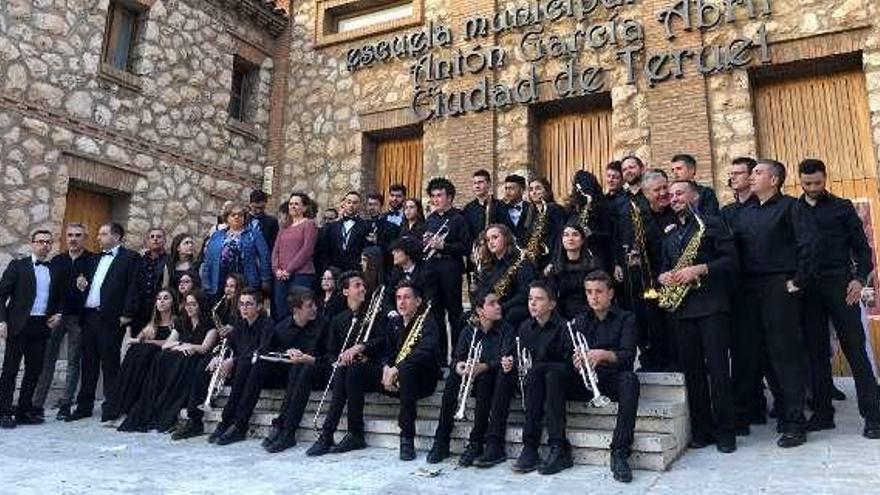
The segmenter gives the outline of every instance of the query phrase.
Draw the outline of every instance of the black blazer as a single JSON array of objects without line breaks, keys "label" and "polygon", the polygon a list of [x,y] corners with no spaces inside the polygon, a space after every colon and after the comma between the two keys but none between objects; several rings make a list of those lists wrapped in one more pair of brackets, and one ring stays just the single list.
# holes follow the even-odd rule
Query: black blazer
[{"label": "black blazer", "polygon": [[325,225],[318,243],[321,262],[321,266],[325,268],[334,266],[344,271],[361,269],[361,254],[367,245],[366,237],[369,232],[369,224],[357,216],[349,234],[348,244],[343,248],[345,217]]},{"label": "black blazer", "polygon": [[515,224],[511,221],[509,213],[512,206],[504,203],[499,204],[498,214],[503,223],[509,227],[514,235],[519,246],[524,246],[528,239],[530,225],[527,224],[527,214],[531,204],[527,201],[523,201],[522,206],[522,210],[518,222]]},{"label": "black blazer", "polygon": [[[101,288],[100,309],[103,316],[110,320],[115,320],[122,316],[134,316],[138,303],[138,296],[136,283],[140,258],[137,253],[124,247],[120,246],[116,256],[110,266],[105,277]],[[88,275],[89,285],[93,282],[95,273],[102,257],[99,252],[93,259]],[[85,295],[87,300],[89,289],[88,288]]]},{"label": "black blazer", "polygon": [[[7,322],[9,336],[13,336],[22,331],[30,314],[36,295],[36,279],[34,275],[32,257],[28,257],[14,260],[10,262],[0,279],[0,322]],[[61,291],[62,287],[57,273],[50,268],[50,280],[49,297],[46,315],[50,316],[63,311],[60,306],[62,302]]]}]

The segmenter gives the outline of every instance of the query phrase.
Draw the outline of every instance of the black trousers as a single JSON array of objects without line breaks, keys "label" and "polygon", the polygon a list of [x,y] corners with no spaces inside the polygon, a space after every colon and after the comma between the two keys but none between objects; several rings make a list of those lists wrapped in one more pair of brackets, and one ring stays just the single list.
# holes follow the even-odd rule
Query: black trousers
[{"label": "black trousers", "polygon": [[227,425],[235,425],[240,428],[247,428],[248,423],[259,398],[259,394],[263,388],[283,388],[287,374],[286,364],[261,361],[252,364],[250,356],[235,360],[235,368],[231,384],[231,391],[229,399],[222,412],[222,424]]},{"label": "black trousers", "polygon": [[[21,331],[14,335],[10,335],[6,342],[2,372],[0,376],[0,415],[10,415],[30,412],[34,409],[32,403],[35,389],[41,373],[50,331],[46,324],[47,318],[43,316],[30,316]],[[25,367],[17,408],[13,411],[12,405],[18,372],[23,358]]]},{"label": "black trousers", "polygon": [[104,315],[100,311],[86,310],[83,316],[83,323],[81,347],[81,357],[82,361],[81,370],[82,381],[77,400],[77,408],[86,411],[93,411],[95,396],[99,375],[103,372],[105,404],[115,402],[116,385],[120,370],[120,351],[124,330],[119,327],[118,319]]},{"label": "black trousers", "polygon": [[[631,370],[621,370],[605,367],[598,367],[597,372],[598,384],[600,393],[618,403],[618,411],[610,448],[614,452],[619,452],[626,456],[630,455],[633,441],[640,394],[640,385],[636,374]],[[592,393],[585,387],[582,379],[577,372],[573,370],[568,393],[568,398],[577,400],[592,399]]]},{"label": "black trousers", "polygon": [[513,370],[507,373],[500,371],[497,374],[493,390],[489,418],[488,430],[486,436],[487,443],[492,443],[503,445],[505,441],[507,425],[511,400],[514,398],[516,387],[518,387],[518,379],[516,371]]},{"label": "black trousers", "polygon": [[288,372],[286,389],[279,416],[274,421],[275,425],[290,431],[295,431],[299,426],[310,397],[311,391],[325,389],[331,370],[330,365],[297,364],[291,366]]},{"label": "black trousers", "polygon": [[566,440],[565,432],[566,426],[566,395],[573,376],[571,364],[564,362],[541,362],[533,365],[526,378],[526,401],[525,424],[523,430],[523,445],[536,448],[540,443],[542,430],[542,422],[546,419],[548,438],[548,444],[564,444]]},{"label": "black trousers", "polygon": [[205,401],[212,374],[205,369],[214,357],[214,354],[208,353],[200,358],[198,364],[193,368],[192,372],[194,375],[191,380],[186,403],[187,413],[187,418],[196,421],[202,421],[204,413],[200,408]]},{"label": "black trousers", "polygon": [[[801,324],[801,297],[799,293],[791,294],[786,291],[786,281],[790,278],[785,275],[750,277],[745,280],[745,298],[742,304],[748,309],[742,331],[747,332],[759,345],[761,337],[765,343],[770,367],[778,383],[782,404],[777,406],[779,423],[783,432],[796,432],[803,431],[805,424],[804,414],[806,385],[809,369]],[[750,374],[741,378],[746,382],[761,384],[761,354],[760,350],[747,356],[750,361],[743,371]]]},{"label": "black trousers", "polygon": [[[474,425],[469,436],[469,442],[485,444],[489,422],[489,416],[492,404],[493,394],[499,371],[494,368],[474,377],[471,394],[476,399],[473,419]],[[452,370],[445,381],[438,425],[435,432],[435,441],[449,443],[454,423],[454,416],[458,406],[457,400],[462,381],[462,377]]]},{"label": "black trousers", "polygon": [[433,305],[432,311],[441,331],[441,354],[444,364],[448,355],[449,347],[445,329],[447,328],[446,320],[448,319],[451,336],[451,344],[454,348],[461,330],[463,312],[462,299],[463,266],[461,261],[451,258],[439,258],[429,262],[429,273],[431,282],[436,284],[436,295]]},{"label": "black trousers", "polygon": [[673,333],[669,331],[667,314],[657,306],[655,301],[645,300],[643,296],[645,288],[642,282],[640,267],[635,266],[624,268],[623,297],[621,303],[625,309],[631,310],[635,314],[638,331],[639,361],[641,369],[647,371],[662,371],[677,368]]},{"label": "black trousers", "polygon": [[880,407],[876,379],[865,348],[865,335],[861,320],[859,304],[847,305],[845,299],[850,276],[825,276],[805,292],[803,318],[806,344],[808,349],[813,394],[814,412],[818,418],[833,418],[832,395],[833,386],[830,359],[831,355],[829,321],[833,322],[841,348],[851,368],[856,388],[860,413],[867,421],[880,422]]},{"label": "black trousers", "polygon": [[729,351],[730,347],[729,330],[729,319],[727,313],[721,313],[699,318],[679,319],[673,320],[678,341],[678,354],[686,381],[693,437],[697,439],[713,439],[729,441],[735,438],[735,412],[733,406],[733,396],[730,373]]}]

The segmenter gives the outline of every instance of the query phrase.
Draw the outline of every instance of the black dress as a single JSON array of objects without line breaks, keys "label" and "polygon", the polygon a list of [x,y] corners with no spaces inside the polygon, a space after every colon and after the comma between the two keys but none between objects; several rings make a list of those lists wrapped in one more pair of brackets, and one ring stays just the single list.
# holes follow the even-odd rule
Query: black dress
[{"label": "black dress", "polygon": [[587,301],[584,286],[584,278],[591,272],[602,268],[599,259],[583,248],[586,254],[577,260],[571,261],[564,253],[555,260],[548,278],[552,281],[558,291],[558,311],[566,320],[570,320],[587,309]]},{"label": "black dress", "polygon": [[[149,343],[134,343],[129,348],[122,363],[118,380],[116,385],[117,389],[116,399],[105,408],[104,415],[115,418],[128,413],[141,396],[145,380],[148,375],[154,357],[160,350],[159,346]],[[171,326],[157,326],[155,340],[165,340],[171,335]]]},{"label": "black dress", "polygon": [[[176,424],[181,409],[185,406],[192,383],[203,370],[212,356],[211,352],[186,356],[181,351],[163,350],[155,356],[150,370],[139,399],[131,409],[125,420],[119,427],[119,431],[147,431],[151,429],[167,431]],[[203,319],[196,328],[192,328],[191,322],[187,318],[180,327],[180,343],[201,345],[212,325]]]},{"label": "black dress", "polygon": [[318,318],[322,318],[328,321],[332,320],[335,316],[343,310],[345,306],[345,300],[337,289],[336,292],[335,290],[328,301],[321,295],[316,302],[318,313]]}]

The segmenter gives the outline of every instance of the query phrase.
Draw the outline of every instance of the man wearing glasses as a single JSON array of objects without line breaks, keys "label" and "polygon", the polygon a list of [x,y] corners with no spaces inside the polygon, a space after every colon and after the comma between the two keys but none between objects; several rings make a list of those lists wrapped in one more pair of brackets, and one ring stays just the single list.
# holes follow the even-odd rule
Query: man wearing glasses
[{"label": "man wearing glasses", "polygon": [[[5,353],[0,381],[0,428],[13,428],[18,424],[39,424],[44,420],[34,413],[32,400],[46,352],[46,344],[51,330],[61,323],[61,307],[60,286],[49,267],[48,255],[52,247],[52,234],[46,230],[36,230],[31,237],[31,256],[11,261],[0,279],[0,339],[6,339]],[[13,409],[12,405],[17,375],[23,358],[25,365],[25,373],[23,378],[17,407]]]},{"label": "man wearing glasses", "polygon": [[51,266],[52,271],[56,276],[60,286],[61,296],[64,302],[61,325],[51,333],[48,344],[42,371],[34,396],[34,413],[42,417],[47,394],[54,378],[55,366],[63,338],[67,334],[67,371],[65,384],[57,403],[58,412],[55,419],[64,420],[70,415],[71,401],[75,394],[79,379],[80,369],[80,350],[81,328],[80,324],[86,295],[85,290],[87,285],[86,274],[95,254],[85,249],[88,233],[86,226],[80,223],[70,223],[66,229],[67,251],[57,255],[52,259]]},{"label": "man wearing glasses", "polygon": [[151,228],[144,243],[145,251],[139,259],[137,282],[137,305],[135,309],[134,320],[131,325],[134,332],[140,331],[150,320],[152,316],[156,297],[161,287],[165,268],[167,264],[166,243],[166,237],[164,231],[159,228]]}]

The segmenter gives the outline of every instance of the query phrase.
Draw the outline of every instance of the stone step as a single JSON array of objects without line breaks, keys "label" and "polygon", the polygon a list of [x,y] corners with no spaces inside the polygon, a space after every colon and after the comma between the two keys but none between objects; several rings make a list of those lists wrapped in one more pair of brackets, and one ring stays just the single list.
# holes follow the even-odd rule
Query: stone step
[{"label": "stone step", "polygon": [[[635,433],[631,463],[634,468],[659,471],[664,470],[680,455],[681,450],[674,435],[661,433]],[[611,431],[583,429],[568,432],[568,439],[571,444],[576,464],[608,466],[609,461],[608,446],[611,440]],[[396,420],[366,416],[365,421],[365,436],[369,446],[396,450],[399,446],[399,431]],[[433,433],[437,425],[436,421],[419,419],[416,423],[416,448],[420,451],[428,451],[433,443]],[[256,413],[250,422],[249,435],[253,437],[263,437],[268,434],[274,414]],[[453,429],[450,447],[453,454],[462,454],[472,423],[458,423]],[[522,427],[508,427],[506,449],[508,458],[516,458],[522,449]],[[297,433],[297,441],[307,443],[314,441],[317,435],[310,423],[312,418],[307,418]],[[220,418],[220,412],[216,410],[205,414],[206,429],[212,432]],[[344,417],[335,436],[336,441],[342,440],[347,427]],[[319,423],[324,420],[321,416]]]}]

